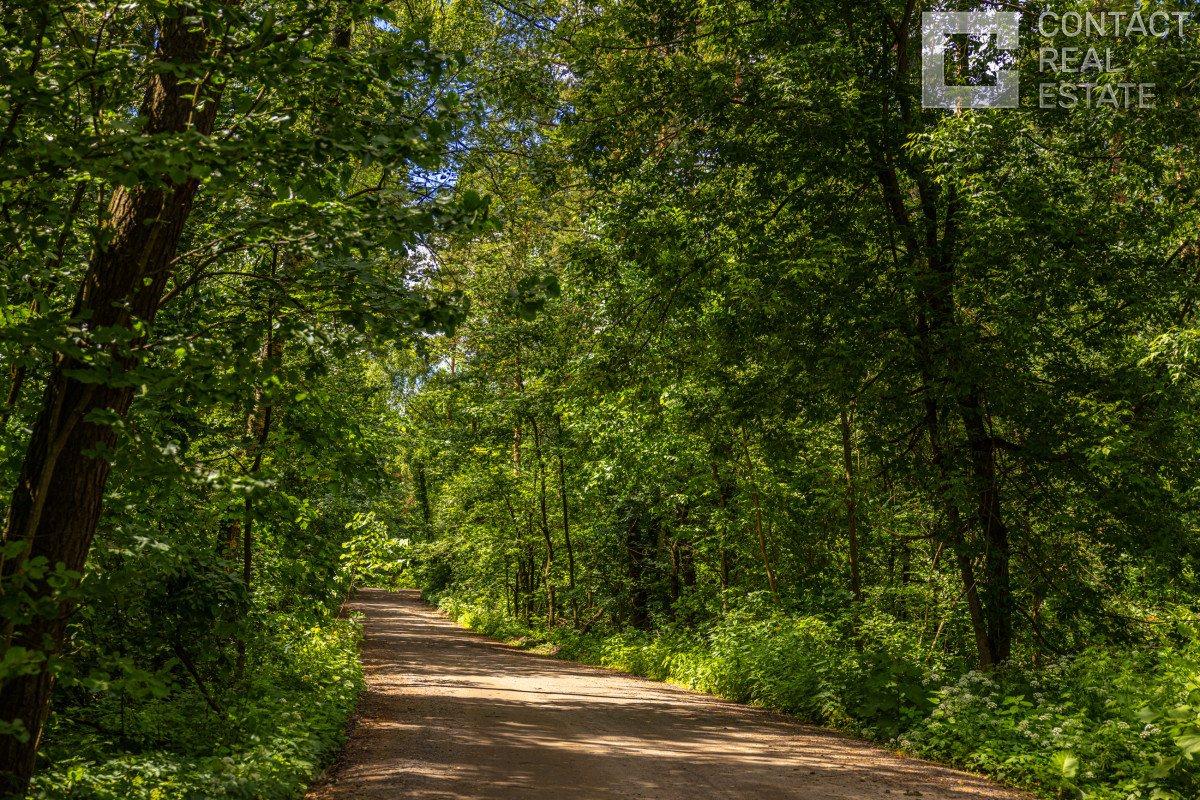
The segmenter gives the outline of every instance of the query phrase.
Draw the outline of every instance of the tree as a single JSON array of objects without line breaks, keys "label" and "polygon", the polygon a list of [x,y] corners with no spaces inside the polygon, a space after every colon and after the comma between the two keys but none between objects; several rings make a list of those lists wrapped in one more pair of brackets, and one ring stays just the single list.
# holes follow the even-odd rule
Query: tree
[{"label": "tree", "polygon": [[[1171,382],[1147,346],[1192,301],[1176,279],[1194,245],[1194,209],[1182,184],[1190,167],[1176,110],[1194,101],[1174,92],[1171,107],[1131,111],[948,111],[919,107],[918,10],[913,3],[879,5],[611,4],[583,13],[548,13],[543,41],[563,62],[553,164],[542,190],[590,193],[575,232],[539,244],[560,274],[565,295],[539,326],[549,331],[578,313],[577,339],[538,341],[538,360],[568,365],[560,405],[575,416],[576,467],[592,481],[580,498],[608,549],[589,552],[602,572],[626,561],[618,531],[638,530],[638,552],[654,554],[628,503],[652,504],[661,516],[712,531],[712,520],[738,521],[740,582],[796,598],[826,597],[829,579],[863,597],[880,581],[912,582],[911,565],[896,572],[896,546],[928,548],[932,581],[959,584],[943,602],[961,602],[974,662],[987,667],[1008,660],[1018,648],[1045,648],[1048,608],[1054,606],[1060,636],[1082,628],[1112,633],[1121,594],[1053,577],[1068,567],[1130,557],[1154,571],[1195,550],[1183,520],[1191,513],[1167,487],[1190,483],[1187,457],[1169,433],[1191,416],[1187,390]],[[1183,42],[1121,41],[1130,73],[1179,88]],[[466,286],[484,276],[477,256],[455,272]],[[653,569],[624,582],[643,594],[657,581]],[[470,323],[477,339],[497,334],[494,318]],[[700,491],[695,453],[705,447],[704,475],[718,475]],[[1023,20],[1024,41],[1039,42],[1032,13]],[[731,494],[720,482],[724,474],[743,478]],[[852,407],[859,435],[848,431]]]},{"label": "tree", "polygon": [[[255,247],[289,248],[319,256],[313,270],[282,296],[294,304],[307,291],[309,303],[359,329],[439,329],[452,327],[458,313],[453,303],[412,290],[396,275],[374,275],[367,254],[389,250],[402,252],[427,233],[487,227],[487,205],[477,197],[467,208],[433,200],[421,203],[402,181],[411,171],[436,169],[445,140],[455,127],[453,92],[432,99],[432,115],[398,116],[407,92],[422,81],[437,82],[451,58],[418,45],[419,28],[388,29],[389,10],[354,1],[319,8],[304,3],[248,7],[220,2],[162,3],[147,13],[120,5],[94,11],[64,4],[32,10],[31,56],[9,63],[16,76],[5,138],[8,203],[40,212],[38,192],[27,191],[47,127],[78,121],[78,97],[92,98],[91,127],[76,125],[49,155],[53,180],[85,186],[91,180],[111,189],[92,234],[89,265],[74,287],[70,270],[64,273],[60,292],[75,291],[69,309],[48,309],[43,288],[36,304],[43,315],[9,331],[10,339],[31,341],[53,359],[8,513],[4,537],[5,655],[19,666],[0,676],[0,703],[13,717],[0,741],[0,761],[13,772],[4,790],[21,794],[32,771],[53,678],[51,656],[60,649],[71,606],[61,593],[82,572],[97,525],[120,430],[138,388],[171,380],[150,358],[163,344],[153,327],[161,307],[237,265],[242,253]],[[328,54],[353,21],[367,26],[372,44],[353,53]],[[128,79],[145,87],[135,115],[109,87]],[[245,204],[238,184],[274,187],[275,204]],[[215,310],[193,302],[188,326],[198,331],[211,323]],[[10,247],[23,252],[47,220],[34,214],[28,242],[19,228]],[[65,48],[48,52],[45,34],[52,25],[64,33]],[[340,94],[355,97],[355,104],[322,106],[321,99]],[[134,37],[135,60],[122,53],[121,32]],[[46,86],[75,85],[76,94],[56,98]],[[362,252],[364,261],[348,259],[352,246]]]}]

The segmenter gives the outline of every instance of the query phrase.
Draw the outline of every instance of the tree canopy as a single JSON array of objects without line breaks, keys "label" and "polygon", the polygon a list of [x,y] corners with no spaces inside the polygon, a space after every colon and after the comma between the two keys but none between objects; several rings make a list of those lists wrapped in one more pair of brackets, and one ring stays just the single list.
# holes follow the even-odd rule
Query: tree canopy
[{"label": "tree canopy", "polygon": [[[1200,702],[1193,702],[1198,584],[1197,308],[1200,285],[1196,34],[1191,3],[1164,1],[1118,8],[1172,20],[1160,34],[1086,27],[1098,9],[1076,2],[1003,4],[1019,17],[1020,49],[951,35],[946,79],[954,85],[991,86],[1000,67],[1021,74],[1018,108],[922,107],[922,11],[998,11],[996,3],[603,1],[64,2],[0,2],[0,350],[8,375],[0,465],[11,495],[0,552],[0,793],[102,797],[101,753],[165,752],[181,758],[234,757],[278,704],[273,675],[295,675],[294,703],[317,692],[299,665],[315,664],[353,685],[353,632],[335,619],[353,584],[410,582],[436,602],[589,651],[709,653],[733,678],[695,681],[922,751],[1095,797],[1186,797],[1196,789]],[[1107,664],[1130,681],[1115,713],[1074,700],[1079,727],[1131,724],[1102,746],[1052,737],[1002,746],[939,733],[960,675],[1001,682],[1013,715],[1043,713],[1030,694],[1056,668],[1082,685],[1102,678],[1061,665]],[[749,665],[755,640],[840,653],[838,662]],[[171,733],[172,721],[196,712],[222,720],[221,751]],[[1097,97],[1152,85],[1153,103],[1044,102],[1086,81]],[[331,748],[353,688],[321,713]],[[1071,47],[1105,55],[1072,71]]]}]

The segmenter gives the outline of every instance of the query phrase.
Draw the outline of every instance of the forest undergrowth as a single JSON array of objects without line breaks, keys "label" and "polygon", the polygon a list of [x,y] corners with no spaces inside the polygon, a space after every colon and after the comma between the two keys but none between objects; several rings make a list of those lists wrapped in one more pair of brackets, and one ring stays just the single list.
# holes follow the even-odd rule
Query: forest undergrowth
[{"label": "forest undergrowth", "polygon": [[747,594],[724,615],[701,627],[668,624],[654,631],[627,629],[582,634],[567,624],[547,628],[544,619],[523,620],[504,613],[492,598],[451,591],[427,593],[427,598],[462,624],[484,634],[530,646],[553,645],[556,657],[615,669],[777,711],[869,739],[905,754],[929,758],[982,773],[1049,798],[1078,797],[1100,800],[1195,798],[1200,794],[1200,734],[1200,634],[1191,615],[1180,611],[1178,619],[1164,621],[1159,642],[1140,648],[1097,647],[1036,665],[1012,665],[984,672],[920,640],[904,621],[866,605],[855,614],[814,615],[778,610],[765,592]]},{"label": "forest undergrowth", "polygon": [[95,556],[104,569],[73,592],[79,606],[68,635],[69,657],[57,661],[53,704],[39,750],[39,764],[28,793],[30,800],[288,800],[304,796],[311,782],[329,766],[345,741],[344,729],[365,684],[358,649],[363,635],[359,617],[345,608],[356,585],[394,586],[399,578],[403,540],[395,540],[373,513],[357,513],[335,534],[343,543],[297,560],[275,552],[270,565],[275,581],[263,581],[249,597],[229,561],[184,548],[103,540]]},{"label": "forest undergrowth", "polygon": [[0,798],[293,798],[333,751],[359,685],[355,628],[337,615],[354,581],[405,575],[461,620],[490,634],[547,642],[569,656],[759,704],[1057,796],[1119,800],[1197,800],[1200,791],[1200,444],[1200,64],[1195,3],[1165,0],[1111,12],[1078,1],[945,4],[1008,17],[1023,45],[994,59],[947,30],[942,56],[969,85],[992,86],[995,67],[1075,85],[1069,52],[1110,53],[1124,87],[1154,87],[1155,105],[1042,104],[1028,91],[1014,108],[926,105],[924,12],[915,2],[604,2],[432,0],[5,1],[0,14],[0,474],[8,508],[0,534]]},{"label": "forest undergrowth", "polygon": [[[351,620],[315,617],[302,621],[288,615],[263,613],[251,618],[257,638],[243,676],[215,695],[177,680],[168,669],[156,674],[134,667],[117,676],[99,672],[75,680],[79,704],[87,704],[87,710],[62,703],[48,727],[42,753],[48,766],[37,773],[29,796],[41,800],[203,800],[210,798],[282,800],[303,796],[311,780],[330,763],[344,740],[343,730],[362,687],[362,672],[358,657],[359,625]],[[86,727],[78,719],[103,721]]]}]

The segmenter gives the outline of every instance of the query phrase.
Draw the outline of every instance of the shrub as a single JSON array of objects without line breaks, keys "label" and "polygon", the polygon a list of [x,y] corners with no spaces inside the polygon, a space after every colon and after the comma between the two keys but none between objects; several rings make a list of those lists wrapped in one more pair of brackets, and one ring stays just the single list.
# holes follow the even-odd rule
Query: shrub
[{"label": "shrub", "polygon": [[[195,692],[177,691],[165,698],[123,709],[121,720],[128,729],[139,728],[154,745],[129,751],[121,737],[106,730],[80,728],[61,716],[50,728],[44,754],[49,763],[36,774],[30,796],[39,800],[200,800],[204,798],[285,799],[302,796],[311,778],[329,761],[343,741],[343,728],[363,683],[357,652],[360,630],[354,623],[326,618],[303,624],[282,615],[261,619],[263,640],[250,651],[261,654],[248,667],[242,689],[219,696],[223,714],[209,710]],[[119,704],[119,699],[101,697],[97,701]]]},{"label": "shrub", "polygon": [[[1200,793],[1200,634],[1188,622],[1179,626],[1179,644],[1146,649],[1093,650],[1034,669],[1015,668],[979,673],[929,651],[902,621],[878,611],[856,609],[839,618],[786,614],[754,597],[697,632],[670,625],[656,632],[624,631],[582,637],[565,627],[539,633],[561,644],[560,655],[782,711],[864,735],[907,752],[985,771],[998,779],[1061,796],[1105,800],[1194,800]],[[486,633],[511,638],[536,634],[477,598],[469,601],[446,595],[440,604],[460,621]]]}]

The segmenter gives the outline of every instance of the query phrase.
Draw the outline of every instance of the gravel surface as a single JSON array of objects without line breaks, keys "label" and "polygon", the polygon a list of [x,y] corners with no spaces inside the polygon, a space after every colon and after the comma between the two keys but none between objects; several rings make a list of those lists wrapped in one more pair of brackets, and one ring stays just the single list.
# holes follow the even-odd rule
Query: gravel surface
[{"label": "gravel surface", "polygon": [[363,656],[367,685],[350,738],[328,780],[312,789],[311,800],[539,798],[570,800],[599,798],[854,800],[914,797],[941,800],[989,798],[1021,800],[1027,796],[996,786],[979,777],[918,760],[898,757],[876,746],[775,714],[619,672],[537,655],[466,630],[420,600],[417,591],[361,590],[351,607],[365,614]]}]

